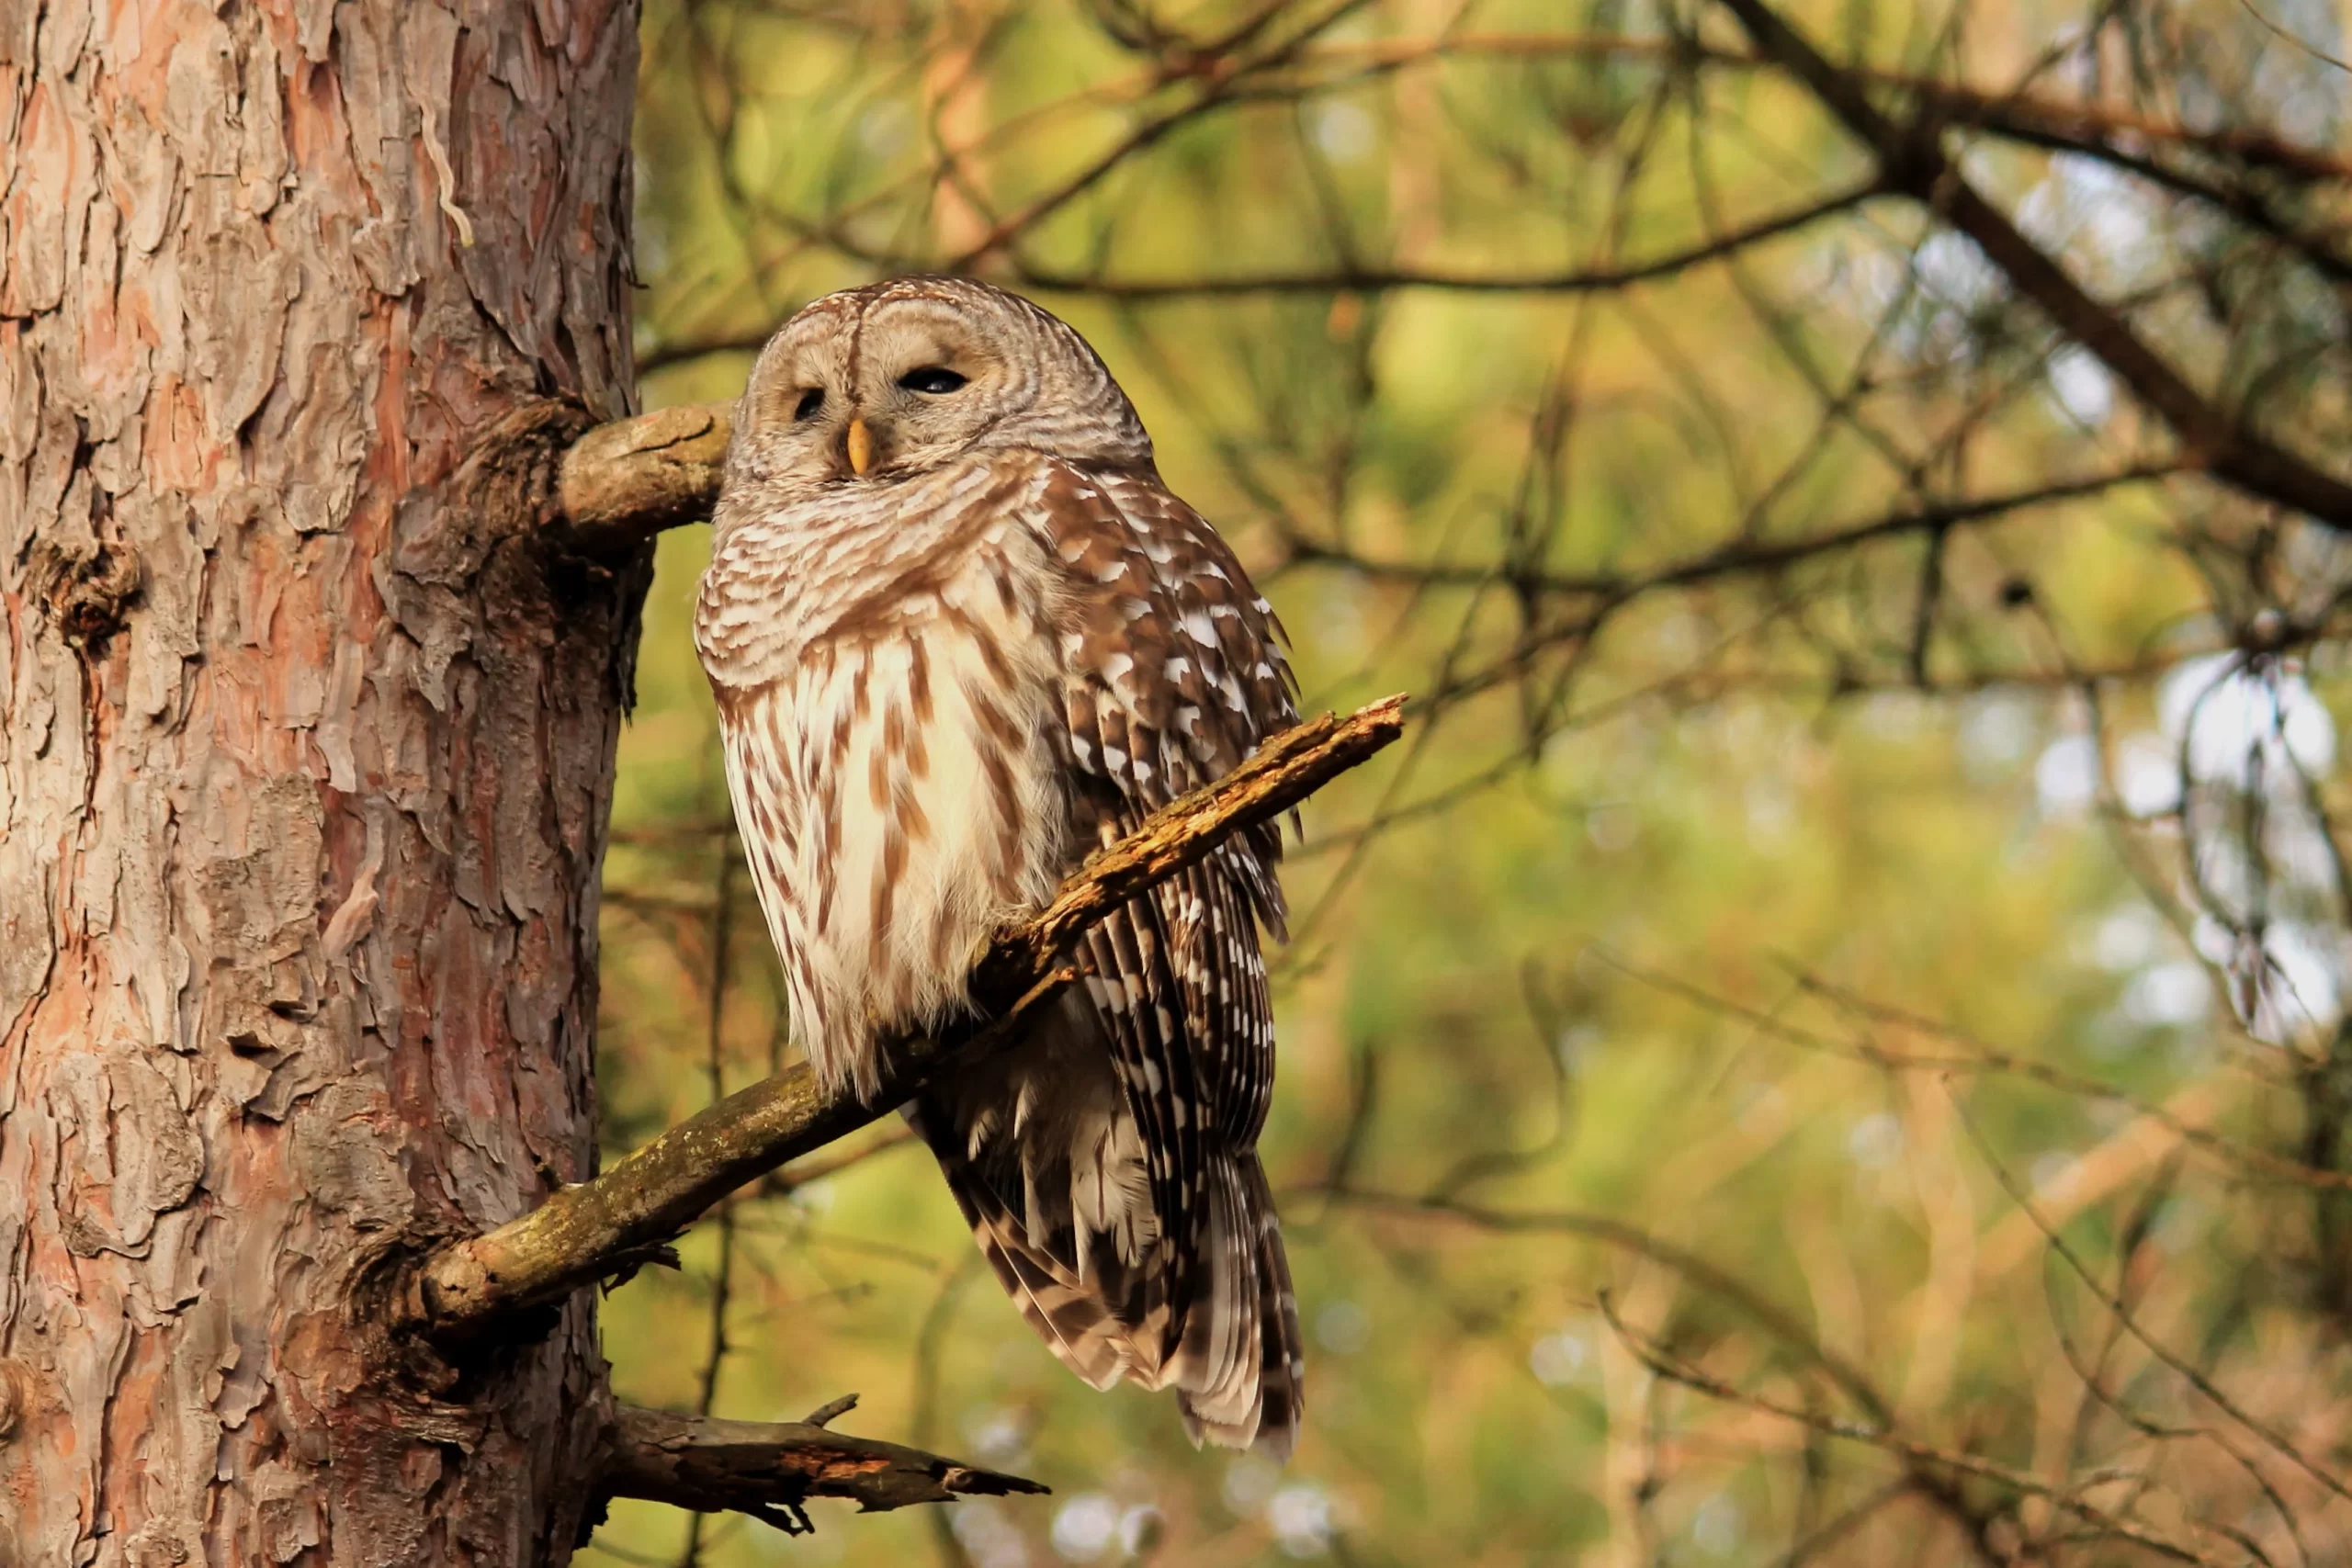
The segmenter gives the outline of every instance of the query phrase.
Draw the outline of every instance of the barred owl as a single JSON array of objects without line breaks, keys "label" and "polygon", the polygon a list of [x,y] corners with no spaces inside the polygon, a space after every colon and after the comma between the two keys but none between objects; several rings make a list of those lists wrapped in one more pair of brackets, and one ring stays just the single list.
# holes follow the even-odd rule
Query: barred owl
[{"label": "barred owl", "polygon": [[[1097,355],[1073,329],[1024,299],[968,279],[908,278],[834,294],[803,309],[763,348],[740,407],[695,620],[696,643],[718,697],[732,804],[786,984],[794,1030],[825,1086],[877,1092],[880,1041],[956,1010],[974,947],[1001,921],[1043,905],[1069,869],[1172,797],[1228,771],[1296,713],[1273,614],[1209,524],[1163,487],[1140,419]],[[937,1081],[904,1111],[927,1142],[999,1280],[1056,1356],[1092,1386],[1173,1387],[1193,1438],[1288,1452],[1302,1408],[1298,1318],[1279,1228],[1255,1148],[1274,1077],[1274,1036],[1258,928],[1282,933],[1276,829],[1251,832],[1091,931],[1079,955],[1085,975],[1003,1051]]]}]

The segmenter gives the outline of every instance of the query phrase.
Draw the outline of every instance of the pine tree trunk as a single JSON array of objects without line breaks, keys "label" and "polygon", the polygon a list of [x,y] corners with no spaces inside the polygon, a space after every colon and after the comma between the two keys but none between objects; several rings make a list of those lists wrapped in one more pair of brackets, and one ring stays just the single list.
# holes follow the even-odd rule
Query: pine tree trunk
[{"label": "pine tree trunk", "polygon": [[630,402],[625,245],[636,11],[622,0],[0,0],[0,1564],[531,1564],[562,1562],[580,1533],[608,1400],[587,1301],[458,1369],[395,1355],[365,1325],[368,1288],[404,1247],[509,1219],[593,1166],[596,885],[645,562],[572,559],[537,529],[552,450]]}]

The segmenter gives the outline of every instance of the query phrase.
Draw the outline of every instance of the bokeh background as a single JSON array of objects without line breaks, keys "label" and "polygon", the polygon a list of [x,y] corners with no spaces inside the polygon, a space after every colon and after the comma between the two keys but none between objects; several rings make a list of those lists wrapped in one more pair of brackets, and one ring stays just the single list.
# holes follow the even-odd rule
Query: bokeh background
[{"label": "bokeh background", "polygon": [[[865,1518],[820,1504],[814,1539],[620,1503],[582,1561],[730,1568],[773,1563],[2074,1563],[2350,1562],[2352,1049],[2343,746],[2349,525],[2214,444],[2238,431],[2323,478],[2343,465],[2352,380],[2342,20],[2327,0],[1812,0],[1780,14],[1897,134],[1871,141],[1832,118],[1803,65],[1714,1],[649,0],[639,128],[639,321],[646,406],[733,397],[764,333],[813,295],[899,270],[970,270],[1029,291],[1090,335],[1145,412],[1169,482],[1221,525],[1286,620],[1311,709],[1413,692],[1408,741],[1314,801],[1286,874],[1298,917],[1279,972],[1283,1070],[1263,1151],[1282,1198],[1310,1344],[1308,1427],[1291,1464],[1190,1449],[1165,1398],[1078,1385],[1000,1298],[922,1150],[877,1130],[746,1195],[605,1305],[616,1382],[636,1402],[773,1420],[858,1393],[848,1427],[1039,1477],[1055,1495]],[[707,529],[664,538],[623,758],[604,918],[604,1139],[615,1154],[786,1059],[778,979],[729,826],[711,707],[687,631]],[[1965,189],[2007,224],[2022,254],[1955,231]],[[2188,400],[2156,412],[2135,347],[2178,369]]]}]

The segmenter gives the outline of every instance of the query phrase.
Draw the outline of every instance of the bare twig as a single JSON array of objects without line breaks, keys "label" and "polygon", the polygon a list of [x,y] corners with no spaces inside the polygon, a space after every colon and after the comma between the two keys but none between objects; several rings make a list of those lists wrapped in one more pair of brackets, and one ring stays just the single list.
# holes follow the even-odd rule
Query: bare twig
[{"label": "bare twig", "polygon": [[1767,575],[1888,540],[2009,518],[2019,512],[2106,495],[2118,489],[2160,480],[2177,471],[2176,463],[2150,463],[2072,479],[2054,479],[2008,492],[1903,506],[1882,515],[1796,539],[1767,540],[1736,537],[1690,557],[1642,572],[1561,573],[1483,564],[1370,558],[1305,537],[1290,544],[1290,561],[1335,567],[1373,580],[1430,586],[1482,587],[1501,583],[1514,591],[1625,602],[1657,590],[1691,587],[1735,575]]},{"label": "bare twig", "polygon": [[1911,1464],[1985,1480],[2025,1495],[2040,1497],[2099,1532],[2120,1538],[2175,1562],[2222,1568],[2221,1561],[2181,1540],[2086,1502],[2080,1494],[2085,1487],[2055,1487],[2025,1472],[1967,1451],[1922,1443],[1902,1434],[1793,1406],[1733,1384],[1673,1356],[1657,1340],[1627,1325],[1605,1292],[1599,1298],[1602,1314],[1625,1345],[1657,1375],[1710,1397],[1754,1409],[1834,1437],[1875,1447]]},{"label": "bare twig", "polygon": [[861,1511],[881,1511],[962,1496],[1047,1493],[1048,1487],[1022,1477],[978,1468],[922,1450],[830,1431],[818,1418],[839,1416],[838,1400],[804,1422],[766,1424],[687,1416],[627,1406],[617,1412],[607,1439],[600,1488],[605,1496],[655,1500],[698,1512],[741,1511],[795,1535],[812,1529],[803,1508],[808,1498],[831,1497],[857,1502]]},{"label": "bare twig", "polygon": [[[1793,976],[1800,987],[1868,1018],[1941,1039],[1966,1053],[1962,1057],[1913,1057],[1859,1043],[1851,1053],[1883,1066],[1949,1072],[1988,1070],[2020,1076],[2079,1098],[2105,1100],[2128,1107],[2193,1147],[2241,1169],[2290,1184],[2323,1190],[2352,1189],[2352,1173],[2317,1167],[2290,1159],[2180,1118],[2163,1104],[2101,1079],[2071,1071],[2047,1060],[2000,1050],[1936,1021],[1862,998],[1817,976],[1801,972]],[[1837,1045],[1818,1039],[1798,1040],[1799,1031],[1782,1029],[1780,1035],[1797,1043]],[[1683,987],[1679,993],[1712,1007],[1721,1001]],[[1644,976],[1651,983],[1676,991],[1675,983]]]},{"label": "bare twig", "polygon": [[396,1330],[444,1343],[459,1343],[591,1282],[679,1234],[718,1200],[788,1161],[869,1124],[915,1094],[944,1064],[967,1050],[985,1050],[1010,1022],[1076,975],[1063,966],[1065,948],[1094,921],[1204,858],[1228,837],[1276,818],[1396,739],[1402,729],[1401,695],[1369,705],[1344,718],[1326,715],[1275,736],[1231,774],[1160,809],[1126,839],[1090,858],[1041,913],[1002,934],[980,955],[971,973],[974,1020],[938,1037],[904,1039],[889,1049],[881,1089],[871,1102],[824,1094],[806,1064],[729,1096],[631,1154],[593,1181],[561,1190],[535,1212],[483,1235],[440,1247],[408,1268],[389,1309]]},{"label": "bare twig", "polygon": [[[2128,104],[2053,96],[2022,90],[1976,87],[1912,73],[1855,65],[1848,68],[1869,84],[1906,95],[1945,120],[2045,144],[2054,142],[2097,155],[2117,141],[2179,148],[2312,181],[2352,180],[2352,164],[2324,147],[2291,142],[2264,129],[2236,125],[2197,127],[2145,113]],[[1464,34],[1322,45],[1299,56],[1295,66],[1327,85],[1340,73],[1388,72],[1408,66],[1482,57],[1519,61],[1551,58],[1647,60],[1671,68],[1770,69],[1774,62],[1753,54],[1711,47],[1681,36],[1532,33],[1529,34]]]},{"label": "bare twig", "polygon": [[1412,1195],[1327,1185],[1302,1190],[1360,1212],[1451,1221],[1490,1233],[1577,1235],[1629,1252],[1673,1271],[1698,1289],[1733,1303],[1783,1345],[1816,1367],[1877,1424],[1893,1422],[1893,1407],[1865,1372],[1808,1331],[1797,1315],[1724,1269],[1683,1247],[1614,1215],[1571,1210],[1528,1211],[1502,1209],[1439,1195]]},{"label": "bare twig", "polygon": [[[1858,208],[1885,188],[1876,178],[1753,220],[1736,230],[1632,264],[1502,273],[1359,265],[1333,269],[1235,273],[1220,276],[1129,279],[1044,268],[1014,257],[997,275],[1010,284],[1047,293],[1078,295],[1128,302],[1242,296],[1319,295],[1421,290],[1459,293],[1577,295],[1612,293],[1665,280]],[[732,333],[666,346],[646,362],[655,367],[706,355],[757,350],[773,328],[749,333]]]},{"label": "bare twig", "polygon": [[2140,1318],[2121,1297],[2104,1287],[2084,1259],[2041,1211],[2028,1190],[1998,1157],[1965,1105],[1953,1100],[1969,1137],[2006,1192],[2042,1235],[2051,1248],[2125,1331],[2221,1411],[2339,1498],[2352,1502],[2352,1490],[2283,1433],[2260,1419],[2219,1386],[2212,1378],[2144,1327]]},{"label": "bare twig", "polygon": [[2047,1059],[1998,1049],[1940,1022],[1862,998],[1807,971],[1791,971],[1797,987],[1872,1021],[1928,1035],[1954,1046],[1956,1055],[1933,1055],[1893,1050],[1867,1038],[1840,1041],[1668,975],[1643,967],[1603,949],[1593,948],[1593,959],[1657,990],[1746,1024],[1761,1035],[1807,1050],[1849,1057],[1887,1071],[1918,1071],[1943,1074],[1998,1073],[2022,1077],[2079,1099],[2120,1103],[2198,1151],[2245,1172],[2322,1190],[2352,1188],[2352,1173],[2313,1167],[2227,1137],[2122,1086],[2074,1071]]},{"label": "bare twig", "polygon": [[854,1393],[839,1396],[823,1404],[803,1418],[803,1425],[825,1428],[835,1419],[855,1408],[859,1402],[859,1395]]},{"label": "bare twig", "polygon": [[1833,63],[1762,0],[1721,0],[1739,19],[1758,50],[1803,83],[1826,107],[1876,155],[1886,185],[1912,196],[1972,240],[2019,294],[2035,302],[2059,330],[2091,353],[2172,429],[2188,460],[2255,496],[2298,510],[2332,527],[2352,530],[2352,485],[2260,435],[2199,391],[2115,311],[2097,299],[1970,184],[1945,152],[1932,128],[1900,125],[1874,106],[1858,78]]},{"label": "bare twig", "polygon": [[2251,0],[2239,0],[2241,9],[2267,31],[2309,57],[2343,72],[2352,73],[2352,64],[2321,49],[2279,25],[2254,5]]},{"label": "bare twig", "polygon": [[1639,262],[1615,265],[1514,273],[1487,273],[1356,265],[1310,272],[1268,272],[1157,280],[1109,278],[1018,266],[1013,277],[1023,286],[1046,291],[1128,300],[1250,295],[1360,293],[1408,289],[1479,293],[1597,294],[1623,291],[1640,284],[1660,281],[1857,208],[1884,188],[1876,178],[1752,221],[1729,232]]}]

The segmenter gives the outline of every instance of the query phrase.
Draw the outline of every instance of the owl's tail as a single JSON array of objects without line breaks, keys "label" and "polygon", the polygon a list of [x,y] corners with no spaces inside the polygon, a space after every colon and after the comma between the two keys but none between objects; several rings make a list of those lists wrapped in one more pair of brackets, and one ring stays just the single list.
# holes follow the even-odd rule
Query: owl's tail
[{"label": "owl's tail", "polygon": [[1189,1435],[1233,1449],[1259,1446],[1279,1459],[1289,1457],[1303,1411],[1303,1357],[1297,1307],[1279,1225],[1261,1163],[1254,1153],[1211,1156],[1208,1166],[1208,1212],[1202,1267],[1178,1351],[1162,1372],[1161,1386],[1174,1385]]},{"label": "owl's tail", "polygon": [[1104,1390],[1127,1378],[1148,1389],[1174,1388],[1193,1441],[1289,1454],[1302,1412],[1302,1358],[1297,1310],[1278,1224],[1261,1165],[1253,1152],[1204,1151],[1203,1206],[1185,1241],[1162,1234],[1133,1120],[1100,1052],[1057,1050],[1052,1029],[921,1097],[907,1114],[932,1147],[958,1205],[1003,1288],[1053,1353],[1090,1385]]}]

